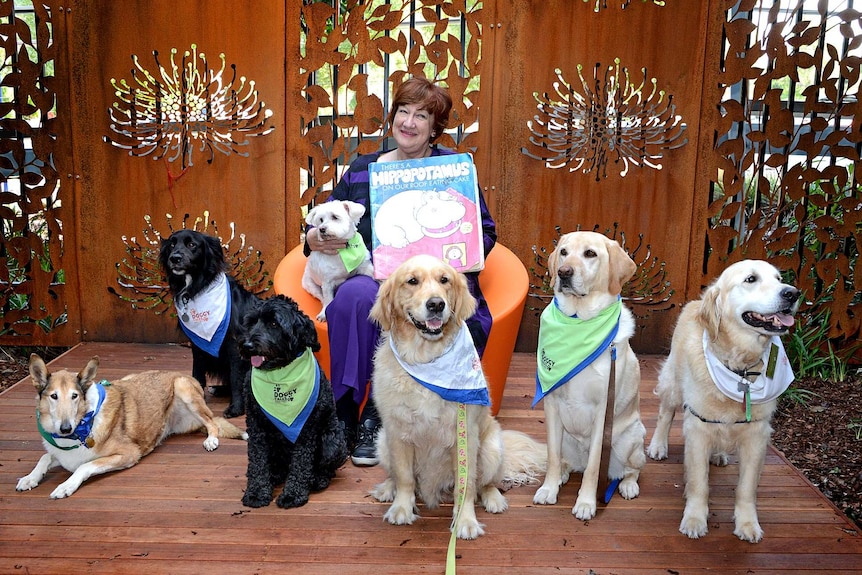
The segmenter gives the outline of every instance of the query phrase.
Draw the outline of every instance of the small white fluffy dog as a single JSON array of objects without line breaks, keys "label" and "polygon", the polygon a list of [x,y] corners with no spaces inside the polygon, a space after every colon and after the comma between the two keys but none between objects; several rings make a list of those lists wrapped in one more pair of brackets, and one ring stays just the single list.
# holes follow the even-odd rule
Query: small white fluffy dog
[{"label": "small white fluffy dog", "polygon": [[[536,492],[533,500],[535,504],[556,504],[560,486],[567,481],[571,472],[583,472],[583,480],[572,512],[578,519],[587,520],[596,515],[603,431],[611,366],[610,345],[595,347],[601,353],[590,363],[566,379],[577,368],[566,361],[578,352],[574,338],[585,332],[603,333],[595,324],[606,325],[607,335],[600,338],[605,345],[611,339],[616,349],[612,450],[608,472],[610,478],[621,479],[618,492],[628,500],[639,495],[638,476],[645,462],[644,447],[645,429],[640,418],[639,405],[640,368],[636,357],[629,344],[635,325],[632,314],[620,301],[621,286],[633,276],[637,266],[618,243],[601,234],[593,232],[575,232],[562,235],[547,264],[552,277],[555,300],[543,314],[540,337],[538,355],[538,371],[548,371],[548,386],[555,381],[561,382],[543,397],[547,432],[548,468],[544,483]],[[564,345],[555,352],[550,342],[552,329],[561,335]],[[617,316],[619,320],[616,336],[612,330]],[[587,363],[589,349],[582,352]],[[537,384],[537,401],[541,394]]]},{"label": "small white fluffy dog", "polygon": [[[677,408],[684,408],[683,430],[686,504],[679,531],[691,538],[700,538],[708,533],[709,464],[726,465],[728,452],[736,450],[740,461],[734,513],[735,533],[740,539],[754,543],[762,540],[763,532],[757,519],[756,493],[772,429],[770,423],[779,396],[794,379],[778,337],[794,324],[793,315],[798,308],[800,292],[793,286],[783,283],[778,270],[766,261],[746,260],[730,265],[704,292],[701,299],[688,303],[682,310],[673,335],[670,353],[660,372],[655,392],[660,398],[659,420],[648,450],[650,458],[659,460],[667,457],[669,430]],[[750,400],[745,402],[746,386]]]},{"label": "small white fluffy dog", "polygon": [[322,307],[317,316],[317,321],[326,322],[325,312],[327,305],[332,301],[335,291],[345,280],[354,275],[373,275],[373,266],[369,253],[357,228],[359,222],[366,210],[363,205],[350,201],[332,201],[320,204],[311,209],[305,219],[306,223],[317,228],[321,239],[341,239],[347,242],[347,247],[334,254],[328,254],[318,251],[312,251],[308,256],[301,284],[304,289],[322,302]]},{"label": "small white fluffy dog", "polygon": [[[417,517],[416,499],[418,494],[429,508],[437,507],[442,500],[451,498],[458,473],[458,402],[448,399],[418,382],[406,369],[430,367],[440,379],[449,381],[470,380],[472,375],[481,375],[481,366],[464,322],[474,313],[476,303],[469,291],[465,277],[440,259],[425,255],[409,258],[383,284],[369,316],[383,327],[383,336],[374,358],[373,387],[382,425],[376,448],[388,477],[371,492],[379,501],[392,503],[383,519],[394,525],[412,524]],[[510,430],[503,431],[487,405],[466,402],[466,424],[463,431],[468,461],[464,500],[460,513],[458,501],[453,507],[453,531],[460,539],[473,539],[483,534],[483,528],[477,519],[474,506],[478,498],[488,513],[501,513],[509,504],[497,485],[527,483],[545,470],[545,447],[525,434]],[[456,345],[465,335],[469,343],[464,349]]]}]

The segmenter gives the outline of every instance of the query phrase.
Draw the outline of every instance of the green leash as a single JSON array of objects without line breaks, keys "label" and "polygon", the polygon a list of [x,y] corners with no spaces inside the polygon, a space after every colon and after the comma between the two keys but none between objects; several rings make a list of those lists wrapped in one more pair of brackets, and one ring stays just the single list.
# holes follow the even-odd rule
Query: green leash
[{"label": "green leash", "polygon": [[456,503],[458,507],[458,512],[453,520],[450,540],[447,553],[446,568],[446,575],[456,575],[456,549],[457,533],[455,527],[461,514],[466,497],[466,493],[468,474],[468,464],[467,453],[468,445],[467,438],[466,403],[458,403],[457,420],[457,453],[458,471],[456,480],[457,490]]}]

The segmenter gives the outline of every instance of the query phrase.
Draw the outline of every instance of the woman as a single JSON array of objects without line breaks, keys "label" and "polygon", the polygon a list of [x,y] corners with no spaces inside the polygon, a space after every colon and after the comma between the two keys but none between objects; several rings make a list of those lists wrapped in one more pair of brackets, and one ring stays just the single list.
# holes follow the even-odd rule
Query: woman
[{"label": "woman", "polygon": [[[326,310],[330,348],[330,377],[336,400],[338,417],[344,424],[348,443],[354,446],[351,458],[355,465],[374,465],[378,463],[375,441],[380,425],[371,390],[360,418],[359,410],[371,378],[373,356],[379,336],[379,327],[367,318],[376,297],[379,284],[371,277],[359,275],[351,278],[341,285]],[[350,200],[364,205],[367,209],[357,228],[370,252],[372,241],[368,167],[371,163],[415,159],[454,153],[433,144],[442,134],[447,125],[453,101],[446,91],[423,78],[406,79],[396,91],[387,121],[397,146],[392,150],[360,156],[351,165],[331,194],[329,200]],[[483,354],[492,321],[487,305],[480,291],[477,273],[466,274],[471,292],[478,301],[477,311],[467,323],[479,354]],[[495,223],[480,192],[480,207],[486,257],[496,242]],[[307,253],[317,249],[331,254],[346,246],[342,240],[321,240],[316,230],[312,228],[306,232]]]}]

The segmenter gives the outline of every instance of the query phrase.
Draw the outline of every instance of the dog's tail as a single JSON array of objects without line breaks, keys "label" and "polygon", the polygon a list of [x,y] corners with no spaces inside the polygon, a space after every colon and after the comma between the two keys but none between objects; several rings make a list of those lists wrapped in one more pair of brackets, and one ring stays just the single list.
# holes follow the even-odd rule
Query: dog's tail
[{"label": "dog's tail", "polygon": [[248,440],[248,434],[229,421],[222,417],[217,416],[212,419],[218,427],[219,431],[218,435],[221,437],[231,439],[237,439]]},{"label": "dog's tail", "polygon": [[544,475],[547,467],[547,449],[546,445],[535,440],[525,433],[511,430],[502,430],[503,452],[503,484],[508,487],[536,483],[539,476]]}]

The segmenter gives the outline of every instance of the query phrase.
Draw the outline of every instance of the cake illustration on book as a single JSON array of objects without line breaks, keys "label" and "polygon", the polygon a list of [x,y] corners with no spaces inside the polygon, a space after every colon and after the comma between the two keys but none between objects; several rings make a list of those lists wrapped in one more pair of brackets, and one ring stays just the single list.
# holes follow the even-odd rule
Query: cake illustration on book
[{"label": "cake illustration on book", "polygon": [[470,154],[463,153],[436,156],[419,159],[369,164],[369,174],[372,229],[372,255],[375,279],[385,279],[402,263],[414,255],[428,254],[446,261],[460,272],[480,271],[484,266],[484,251],[476,171]]}]

